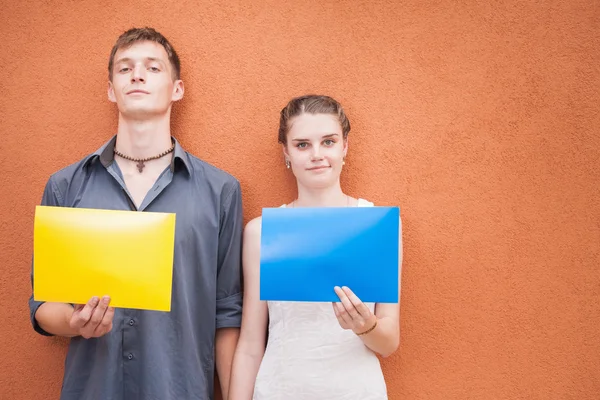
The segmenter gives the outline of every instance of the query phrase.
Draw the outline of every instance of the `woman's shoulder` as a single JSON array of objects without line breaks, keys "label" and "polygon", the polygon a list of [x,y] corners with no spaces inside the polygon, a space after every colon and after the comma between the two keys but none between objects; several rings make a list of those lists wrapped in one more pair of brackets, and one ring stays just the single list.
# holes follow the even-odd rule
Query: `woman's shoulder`
[{"label": "woman's shoulder", "polygon": [[[262,216],[257,216],[248,222],[245,227],[245,235],[259,235],[260,237],[262,222]],[[287,204],[284,204],[279,207],[281,208],[285,208]]]},{"label": "woman's shoulder", "polygon": [[262,220],[262,216],[258,216],[248,222],[245,227],[244,232],[244,236],[253,236],[257,235],[260,236],[261,230]]},{"label": "woman's shoulder", "polygon": [[374,203],[362,198],[358,198],[357,201],[357,206],[360,207],[370,207],[374,206]]}]

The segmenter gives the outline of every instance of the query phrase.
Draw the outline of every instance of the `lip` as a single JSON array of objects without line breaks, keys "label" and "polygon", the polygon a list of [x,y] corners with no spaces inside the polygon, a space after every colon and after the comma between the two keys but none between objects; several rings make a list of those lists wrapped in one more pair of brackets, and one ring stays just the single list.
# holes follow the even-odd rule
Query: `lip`
[{"label": "lip", "polygon": [[126,92],[127,95],[134,94],[149,94],[149,92],[139,89],[136,89]]},{"label": "lip", "polygon": [[320,170],[330,168],[329,166],[320,166],[316,167],[308,168],[307,170],[311,171],[316,170]]}]

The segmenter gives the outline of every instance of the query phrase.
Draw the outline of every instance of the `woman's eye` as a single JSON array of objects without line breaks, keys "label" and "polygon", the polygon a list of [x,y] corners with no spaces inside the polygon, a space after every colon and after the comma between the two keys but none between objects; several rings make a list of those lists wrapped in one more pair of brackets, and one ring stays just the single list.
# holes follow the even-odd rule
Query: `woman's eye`
[{"label": "woman's eye", "polygon": [[308,144],[303,142],[301,143],[300,143],[296,146],[299,148],[305,148],[307,145]]},{"label": "woman's eye", "polygon": [[334,140],[328,139],[324,141],[325,145],[330,146],[334,144],[336,142],[332,141]]}]

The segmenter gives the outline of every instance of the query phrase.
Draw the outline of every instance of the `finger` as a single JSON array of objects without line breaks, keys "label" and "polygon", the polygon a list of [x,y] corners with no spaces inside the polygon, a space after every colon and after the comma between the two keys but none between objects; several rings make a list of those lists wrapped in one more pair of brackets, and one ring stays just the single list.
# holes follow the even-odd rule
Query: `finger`
[{"label": "finger", "polygon": [[334,313],[339,323],[344,329],[348,329],[349,327],[342,317],[340,312],[339,311],[336,303],[334,302],[332,302]]},{"label": "finger", "polygon": [[332,307],[337,320],[341,327],[345,329],[347,328],[345,323],[341,317],[336,306],[336,302],[332,302]]},{"label": "finger", "polygon": [[346,297],[346,295],[344,291],[343,291],[341,287],[335,285],[334,290],[336,294],[340,299],[340,300],[344,297]]},{"label": "finger", "polygon": [[355,308],[362,317],[366,320],[372,315],[371,310],[347,287],[343,287],[342,289]]},{"label": "finger", "polygon": [[114,307],[108,307],[100,324],[96,328],[94,332],[95,337],[101,336],[111,331],[112,327],[113,319],[115,310]]},{"label": "finger", "polygon": [[87,324],[91,317],[93,312],[99,301],[98,297],[94,296],[84,305],[76,305],[74,308],[74,312],[70,322],[71,327],[77,329],[81,329]]},{"label": "finger", "polygon": [[336,310],[337,312],[338,320],[341,320],[348,328],[352,326],[352,319],[345,308],[341,303],[335,303]]},{"label": "finger", "polygon": [[98,305],[95,309],[89,321],[84,327],[84,329],[90,332],[94,332],[100,323],[101,323],[110,302],[110,298],[108,296],[104,296],[101,300]]},{"label": "finger", "polygon": [[349,315],[350,315],[352,319],[358,319],[360,316],[358,312],[344,291],[340,288],[336,287],[336,292],[340,298],[341,302]]}]

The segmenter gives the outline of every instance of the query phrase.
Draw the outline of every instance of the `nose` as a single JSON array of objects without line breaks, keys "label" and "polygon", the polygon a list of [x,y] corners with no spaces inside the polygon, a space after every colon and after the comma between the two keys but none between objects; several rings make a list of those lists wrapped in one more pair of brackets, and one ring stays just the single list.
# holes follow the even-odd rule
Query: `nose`
[{"label": "nose", "polygon": [[311,158],[313,161],[317,161],[322,159],[323,158],[320,154],[320,146],[313,146],[313,149]]},{"label": "nose", "polygon": [[131,77],[131,83],[145,83],[145,70],[144,66],[137,64],[133,69]]}]

